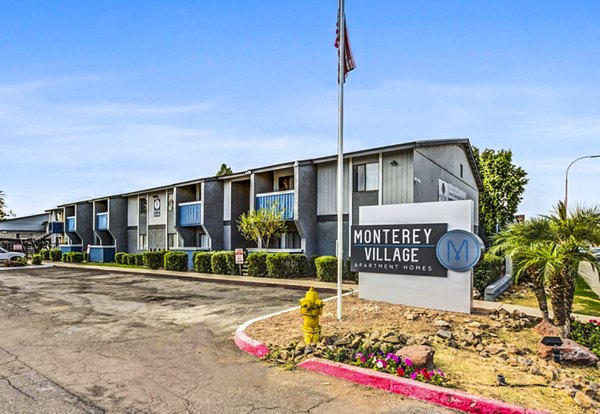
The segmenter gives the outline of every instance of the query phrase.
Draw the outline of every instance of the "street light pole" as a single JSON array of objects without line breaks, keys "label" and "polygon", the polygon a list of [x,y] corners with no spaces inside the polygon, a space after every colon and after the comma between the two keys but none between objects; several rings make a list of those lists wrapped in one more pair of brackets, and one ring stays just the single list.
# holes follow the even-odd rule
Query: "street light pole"
[{"label": "street light pole", "polygon": [[586,155],[588,156],[583,156],[576,159],[572,161],[569,165],[566,170],[565,181],[565,195],[564,199],[565,211],[569,212],[568,211],[567,205],[568,199],[568,176],[570,167],[576,162],[582,159],[589,158],[599,158],[600,156],[600,155]]}]

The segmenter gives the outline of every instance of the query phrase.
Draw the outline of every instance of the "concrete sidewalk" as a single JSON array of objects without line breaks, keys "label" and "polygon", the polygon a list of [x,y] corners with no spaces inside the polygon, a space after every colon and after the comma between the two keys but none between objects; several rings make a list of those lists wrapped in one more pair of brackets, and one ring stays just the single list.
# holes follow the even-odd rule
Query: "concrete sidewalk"
[{"label": "concrete sidewalk", "polygon": [[[244,285],[250,285],[272,287],[279,287],[300,290],[307,290],[312,287],[319,292],[328,293],[336,293],[337,289],[335,282],[322,282],[314,278],[298,279],[279,279],[247,276],[227,275],[220,275],[190,272],[180,272],[176,271],[130,268],[125,268],[106,266],[100,266],[76,264],[60,262],[52,262],[44,261],[57,267],[61,267],[83,269],[100,270],[133,274],[142,274],[154,277],[162,277],[194,280],[198,281]],[[358,289],[358,284],[348,283],[344,283],[341,289],[345,292],[353,291]]]}]

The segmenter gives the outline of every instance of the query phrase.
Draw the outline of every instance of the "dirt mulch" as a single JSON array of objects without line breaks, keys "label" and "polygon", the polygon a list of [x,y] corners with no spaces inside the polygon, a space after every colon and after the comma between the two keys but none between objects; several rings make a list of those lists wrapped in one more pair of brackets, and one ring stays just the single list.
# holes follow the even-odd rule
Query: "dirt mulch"
[{"label": "dirt mulch", "polygon": [[[536,347],[541,338],[529,329],[538,321],[523,315],[509,315],[505,312],[475,310],[471,315],[362,300],[356,297],[345,297],[343,301],[343,319],[339,322],[336,317],[336,301],[327,301],[321,318],[322,336],[343,337],[350,333],[394,332],[410,338],[410,342],[432,346],[436,352],[434,361],[436,369],[442,369],[446,374],[449,386],[475,394],[530,408],[541,409],[556,413],[575,414],[591,413],[600,406],[597,400],[593,408],[584,408],[575,402],[575,393],[595,394],[594,388],[600,383],[600,373],[597,367],[582,368],[565,366],[545,361],[537,357]],[[302,345],[302,327],[303,319],[299,311],[293,311],[250,325],[246,331],[249,336],[265,343],[272,349],[282,349],[292,344]],[[435,321],[443,321],[448,323],[453,334],[453,339],[449,341],[435,335],[441,329]],[[497,385],[497,374],[503,374],[509,386],[502,387]],[[471,338],[473,333],[481,338],[472,342],[464,338]],[[479,323],[483,329],[473,328]]]}]

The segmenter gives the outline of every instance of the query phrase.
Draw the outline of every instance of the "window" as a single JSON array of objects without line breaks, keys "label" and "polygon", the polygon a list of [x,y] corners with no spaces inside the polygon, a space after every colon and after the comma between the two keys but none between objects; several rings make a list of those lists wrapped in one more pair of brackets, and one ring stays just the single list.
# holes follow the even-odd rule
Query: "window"
[{"label": "window", "polygon": [[460,165],[460,177],[463,178],[464,167],[462,163]]},{"label": "window", "polygon": [[174,200],[173,193],[168,193],[167,196],[167,203],[168,211],[172,211],[174,207]]},{"label": "window", "polygon": [[147,202],[146,198],[140,198],[139,201],[139,213],[141,214],[145,214],[147,211]]},{"label": "window", "polygon": [[370,163],[366,164],[361,164],[354,166],[354,175],[353,179],[354,185],[354,191],[362,192],[360,191],[374,191],[378,190],[379,168],[378,163]]},{"label": "window", "polygon": [[177,234],[175,233],[169,233],[167,237],[168,237],[168,248],[177,247]]},{"label": "window", "polygon": [[283,177],[279,177],[278,184],[278,191],[284,191],[293,190],[294,188],[294,176],[281,176]]},{"label": "window", "polygon": [[147,248],[146,240],[146,236],[145,234],[141,234],[139,235],[138,244],[138,250],[146,250]]},{"label": "window", "polygon": [[209,237],[205,234],[198,234],[198,241],[197,245],[198,247],[209,248]]}]

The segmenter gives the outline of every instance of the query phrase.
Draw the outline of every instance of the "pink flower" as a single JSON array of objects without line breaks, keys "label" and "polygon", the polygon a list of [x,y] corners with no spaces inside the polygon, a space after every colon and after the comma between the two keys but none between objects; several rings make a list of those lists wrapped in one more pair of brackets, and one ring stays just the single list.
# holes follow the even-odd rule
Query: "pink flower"
[{"label": "pink flower", "polygon": [[411,374],[411,379],[415,380],[417,377],[417,373],[415,372]]},{"label": "pink flower", "polygon": [[407,367],[408,365],[409,367],[412,366],[412,362],[409,358],[405,358],[405,361],[404,361]]}]

